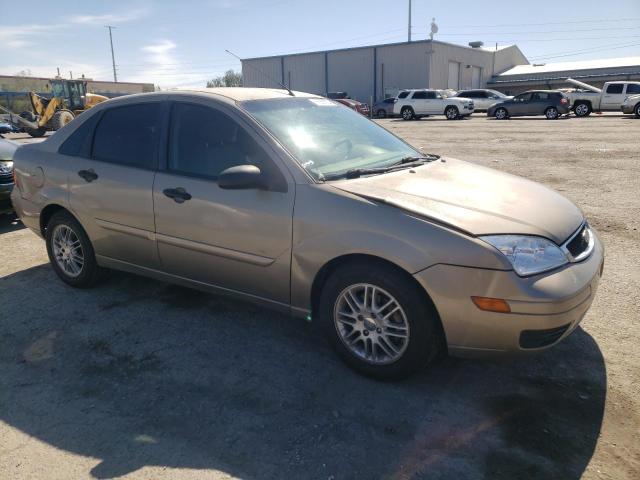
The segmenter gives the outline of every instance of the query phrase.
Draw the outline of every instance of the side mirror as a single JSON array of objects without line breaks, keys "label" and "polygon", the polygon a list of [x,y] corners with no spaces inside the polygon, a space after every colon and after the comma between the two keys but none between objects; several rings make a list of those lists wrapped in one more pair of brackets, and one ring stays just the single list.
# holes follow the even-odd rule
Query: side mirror
[{"label": "side mirror", "polygon": [[260,169],[253,165],[241,165],[227,168],[218,175],[218,184],[221,189],[259,189],[266,188],[266,184],[265,179]]}]

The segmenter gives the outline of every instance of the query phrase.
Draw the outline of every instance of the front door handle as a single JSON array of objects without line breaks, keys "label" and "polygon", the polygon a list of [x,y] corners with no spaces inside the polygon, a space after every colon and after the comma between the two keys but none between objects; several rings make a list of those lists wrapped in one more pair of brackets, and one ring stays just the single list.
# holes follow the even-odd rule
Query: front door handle
[{"label": "front door handle", "polygon": [[183,203],[183,202],[191,199],[193,197],[182,187],[175,188],[169,188],[163,190],[164,195],[168,197],[173,199],[177,203]]},{"label": "front door handle", "polygon": [[78,171],[78,175],[82,178],[87,182],[91,182],[97,179],[99,175],[92,169],[88,169],[90,170],[82,170]]}]

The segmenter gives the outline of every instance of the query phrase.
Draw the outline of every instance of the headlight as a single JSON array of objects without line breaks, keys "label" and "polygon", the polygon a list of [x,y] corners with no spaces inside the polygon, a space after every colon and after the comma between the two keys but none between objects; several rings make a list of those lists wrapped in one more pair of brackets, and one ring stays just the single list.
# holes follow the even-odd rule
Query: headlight
[{"label": "headlight", "polygon": [[531,275],[553,269],[568,263],[568,259],[557,245],[545,238],[532,236],[510,235],[494,235],[490,236],[484,236],[480,238],[493,246],[506,256],[512,265],[516,273],[521,276]]},{"label": "headlight", "polygon": [[8,174],[12,172],[13,170],[13,161],[10,161],[0,160],[0,174]]}]

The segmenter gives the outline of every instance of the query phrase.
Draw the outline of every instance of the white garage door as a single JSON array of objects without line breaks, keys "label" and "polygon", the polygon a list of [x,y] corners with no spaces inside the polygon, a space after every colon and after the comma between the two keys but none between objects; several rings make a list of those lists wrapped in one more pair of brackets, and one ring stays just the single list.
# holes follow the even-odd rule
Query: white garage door
[{"label": "white garage door", "polygon": [[459,81],[460,67],[460,63],[456,62],[449,62],[448,81],[447,88],[455,89],[459,89]]},{"label": "white garage door", "polygon": [[481,84],[481,68],[479,67],[474,67],[476,66],[472,67],[472,83],[471,88],[475,89],[480,88]]}]

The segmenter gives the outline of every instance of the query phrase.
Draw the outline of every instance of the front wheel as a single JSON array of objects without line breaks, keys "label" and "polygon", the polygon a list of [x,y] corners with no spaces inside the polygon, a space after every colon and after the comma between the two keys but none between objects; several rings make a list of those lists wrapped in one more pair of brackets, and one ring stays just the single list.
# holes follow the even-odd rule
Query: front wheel
[{"label": "front wheel", "polygon": [[320,320],[330,343],[345,363],[362,374],[381,379],[397,379],[405,377],[424,367],[437,356],[443,342],[436,311],[422,289],[399,271],[383,265],[354,263],[340,268],[329,277],[322,291],[319,312]]},{"label": "front wheel", "polygon": [[635,107],[634,112],[636,117],[639,118],[640,118],[640,103],[638,103]]},{"label": "front wheel", "polygon": [[506,109],[504,108],[498,108],[495,112],[494,114],[495,118],[499,120],[503,120],[508,118],[508,113]]},{"label": "front wheel", "polygon": [[458,118],[459,116],[459,111],[457,107],[453,106],[450,106],[445,109],[445,117],[449,120],[454,120]]},{"label": "front wheel", "polygon": [[554,107],[550,107],[545,110],[545,115],[547,119],[552,120],[557,119],[559,116],[558,110]]},{"label": "front wheel", "polygon": [[403,119],[404,120],[411,120],[415,117],[415,113],[411,107],[403,107],[401,111],[401,115]]},{"label": "front wheel", "polygon": [[386,118],[387,114],[385,110],[381,109],[376,112],[376,116],[379,118]]},{"label": "front wheel", "polygon": [[101,270],[96,261],[94,251],[89,239],[81,225],[72,215],[65,211],[60,211],[53,215],[46,228],[46,241],[47,251],[51,265],[58,276],[66,283],[75,287],[84,288],[92,286],[100,278]]}]

